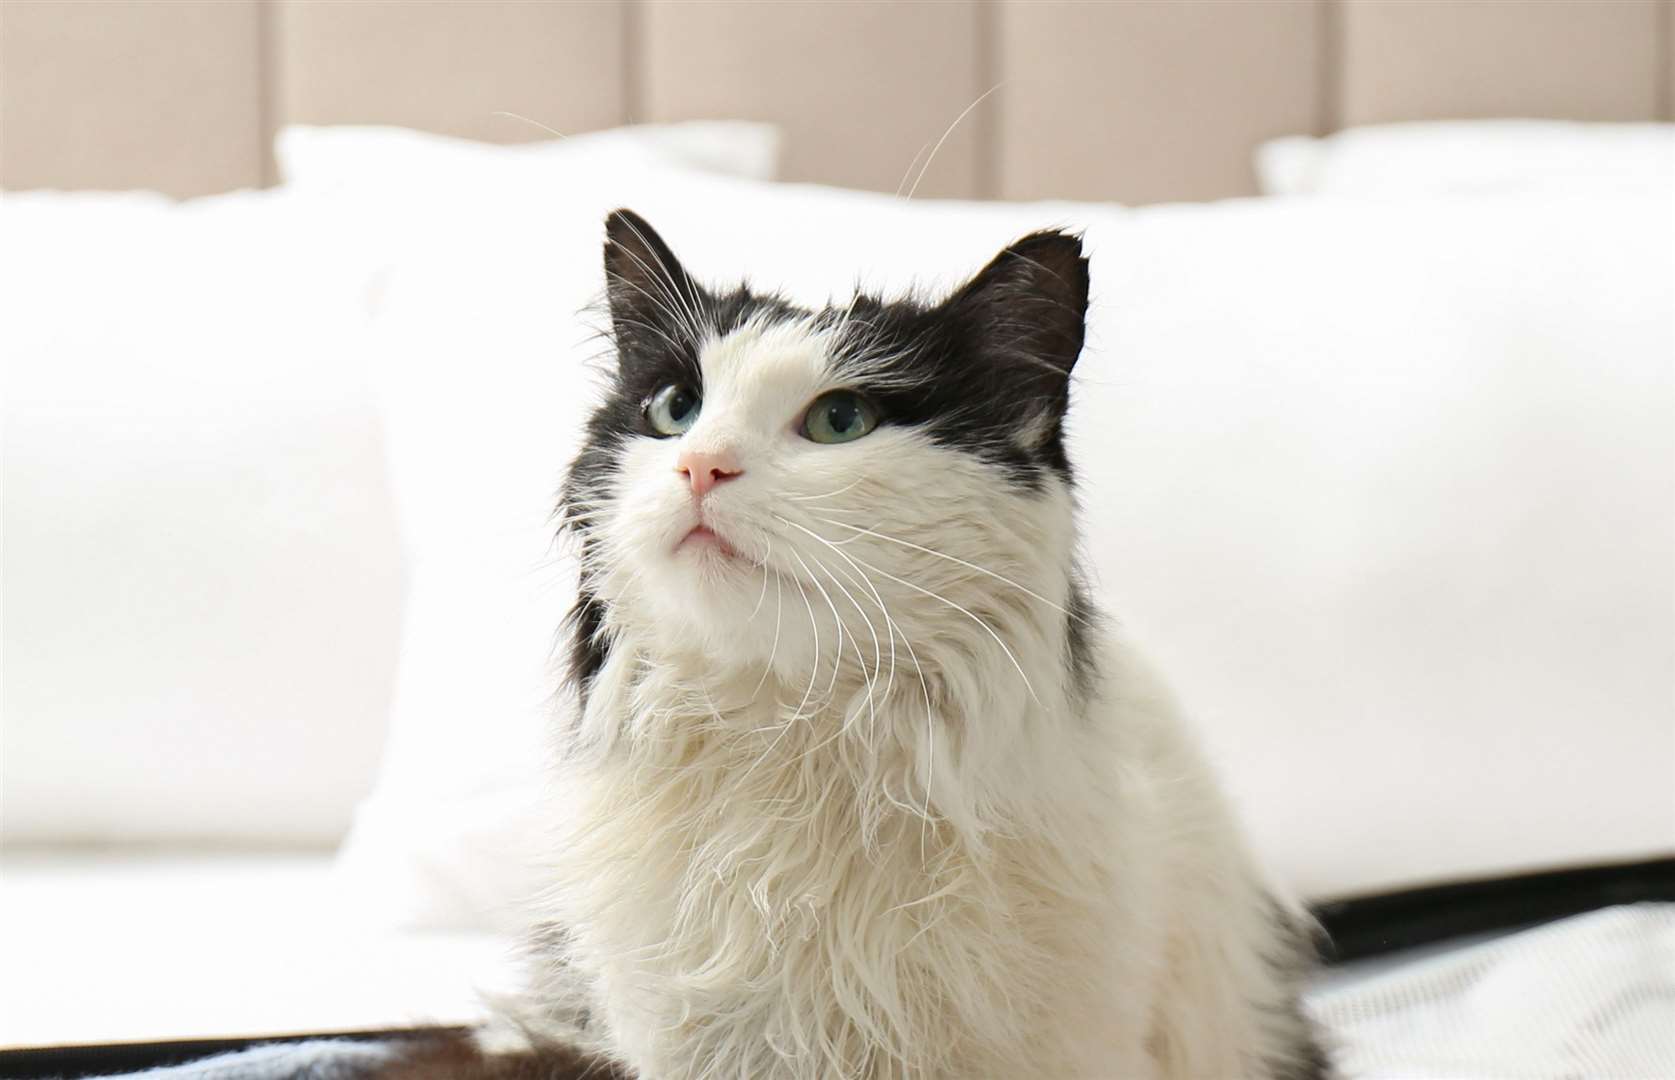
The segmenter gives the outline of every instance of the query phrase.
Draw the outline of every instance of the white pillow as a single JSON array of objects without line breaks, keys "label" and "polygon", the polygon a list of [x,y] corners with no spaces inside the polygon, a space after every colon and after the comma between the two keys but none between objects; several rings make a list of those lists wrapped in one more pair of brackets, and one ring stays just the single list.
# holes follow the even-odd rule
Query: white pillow
[{"label": "white pillow", "polygon": [[1492,194],[1540,188],[1624,191],[1675,198],[1675,125],[1647,123],[1615,124],[1513,119],[1413,123],[1351,128],[1326,137],[1290,136],[1265,142],[1256,151],[1257,172],[1262,192],[1273,195],[1317,195],[1388,198],[1448,193]]},{"label": "white pillow", "polygon": [[417,921],[467,921],[498,915],[535,882],[542,733],[560,720],[543,700],[555,683],[550,650],[569,595],[571,567],[551,565],[549,507],[591,385],[585,358],[600,348],[573,313],[598,291],[601,216],[614,203],[644,212],[702,279],[752,279],[813,303],[853,286],[955,281],[1023,231],[1051,224],[1085,228],[1093,263],[1091,343],[1078,369],[1072,424],[1090,556],[1103,604],[1145,641],[1194,710],[1263,854],[1302,892],[1320,896],[1671,849],[1668,768],[1675,746],[1668,690],[1675,654],[1669,551],[1674,543],[1670,204],[1659,199],[1428,200],[1377,210],[1346,203],[1252,201],[1125,210],[1108,206],[917,203],[859,193],[692,177],[677,185],[631,181],[578,198],[520,230],[485,207],[475,234],[394,275],[380,321],[376,385],[386,410],[414,577],[401,697],[385,779],[345,852],[345,866],[387,886],[379,903]]},{"label": "white pillow", "polygon": [[0,354],[4,356],[5,535],[4,842],[200,840],[329,845],[342,836],[379,763],[397,651],[404,574],[387,487],[382,440],[365,385],[365,317],[390,266],[452,229],[469,232],[471,219],[429,220],[437,189],[489,191],[504,227],[527,228],[571,190],[600,176],[654,175],[676,157],[755,175],[771,167],[777,135],[764,124],[705,124],[591,133],[551,145],[502,148],[391,130],[289,130],[282,153],[297,185],[177,203],[149,194],[7,194],[1,203]]},{"label": "white pillow", "polygon": [[364,313],[355,303],[357,272],[320,258],[336,226],[322,208],[287,191],[237,193],[178,204],[150,194],[7,194],[0,201],[0,355],[3,359],[5,602],[3,837],[4,844],[146,840],[329,844],[339,837],[379,758],[395,652],[402,578],[375,420],[363,383]]},{"label": "white pillow", "polygon": [[693,121],[684,123],[635,125],[528,143],[490,144],[391,126],[361,125],[328,126],[288,125],[279,132],[274,149],[283,182],[297,188],[357,189],[373,195],[456,190],[483,182],[496,174],[559,183],[608,160],[614,165],[675,166],[758,180],[773,180],[777,175],[781,136],[774,125],[744,121]]}]

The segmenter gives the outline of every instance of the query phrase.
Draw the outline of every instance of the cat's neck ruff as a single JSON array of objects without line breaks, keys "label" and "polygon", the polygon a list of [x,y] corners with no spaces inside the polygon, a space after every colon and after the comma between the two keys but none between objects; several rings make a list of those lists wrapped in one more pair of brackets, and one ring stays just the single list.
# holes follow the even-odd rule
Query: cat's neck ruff
[{"label": "cat's neck ruff", "polygon": [[868,820],[896,812],[960,825],[977,837],[1039,811],[1038,782],[1065,774],[1065,757],[1079,753],[1072,738],[1097,668],[1073,652],[1096,648],[1087,613],[1073,603],[1071,499],[1056,481],[1013,506],[1009,521],[948,538],[942,549],[895,545],[889,571],[861,558],[823,564],[815,587],[761,567],[755,602],[756,638],[741,633],[735,643],[696,634],[635,604],[638,577],[606,582],[624,589],[609,615],[610,656],[590,684],[576,744],[593,755],[616,756],[664,777],[679,769],[717,770],[717,784],[734,771],[760,776],[785,768],[832,770],[818,790],[840,783],[853,788]]}]

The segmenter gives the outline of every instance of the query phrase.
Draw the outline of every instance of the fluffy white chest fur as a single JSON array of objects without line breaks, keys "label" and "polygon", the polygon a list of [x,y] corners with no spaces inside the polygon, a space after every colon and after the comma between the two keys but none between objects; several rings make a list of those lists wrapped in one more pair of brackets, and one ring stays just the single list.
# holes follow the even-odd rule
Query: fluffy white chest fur
[{"label": "fluffy white chest fur", "polygon": [[620,371],[566,489],[565,518],[583,546],[583,593],[571,627],[580,716],[562,732],[549,888],[541,900],[530,990],[512,1012],[520,1039],[570,1041],[644,1078],[1312,1077],[1323,1071],[1295,1003],[1304,952],[1296,915],[1265,888],[1171,700],[1123,642],[1101,624],[1075,573],[1073,490],[1059,432],[1086,305],[1086,264],[1074,238],[1044,233],[1019,242],[941,306],[858,300],[842,309],[810,313],[743,292],[718,297],[698,287],[643,221],[615,214],[606,251]]},{"label": "fluffy white chest fur", "polygon": [[[1032,731],[1027,745],[996,756],[984,791],[934,793],[928,817],[909,778],[911,753],[890,731],[923,729],[925,715],[903,694],[886,703],[872,747],[831,737],[867,706],[854,699],[790,720],[801,687],[778,684],[752,704],[715,708],[682,692],[675,670],[644,694],[640,721],[667,727],[656,754],[567,768],[550,919],[567,930],[568,953],[555,979],[584,981],[596,1009],[594,1038],[648,1077],[1260,1077],[1287,1060],[1299,1037],[1283,913],[1265,899],[1203,767],[1145,673],[1112,652],[1086,710],[1023,707],[1007,726]],[[940,726],[1006,723],[983,707],[935,699]],[[963,827],[934,811],[950,795],[974,818]],[[967,782],[947,761],[948,788]]]}]

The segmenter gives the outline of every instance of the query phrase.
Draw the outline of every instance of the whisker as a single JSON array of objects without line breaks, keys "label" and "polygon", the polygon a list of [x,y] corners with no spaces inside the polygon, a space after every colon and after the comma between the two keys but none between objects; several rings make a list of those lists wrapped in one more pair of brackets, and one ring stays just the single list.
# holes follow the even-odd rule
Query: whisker
[{"label": "whisker", "polygon": [[520,114],[505,110],[496,110],[491,115],[515,119],[529,124],[547,132],[561,139],[567,139],[569,136],[545,124]]},{"label": "whisker", "polygon": [[809,615],[815,662],[811,666],[811,675],[808,688],[793,715],[787,722],[787,726],[803,716],[803,710],[812,694],[818,671],[819,638],[817,625],[812,606],[799,578],[792,577],[793,583],[797,585],[799,593],[803,599]]},{"label": "whisker", "polygon": [[755,701],[767,679],[772,672],[781,633],[781,620],[782,578],[778,572],[774,571],[776,602],[776,613],[774,637],[769,656],[762,675],[752,693],[750,701]]},{"label": "whisker", "polygon": [[799,495],[785,496],[788,501],[805,501],[818,500],[833,497],[849,491],[863,482],[864,478],[858,478],[843,486],[833,491],[822,494],[812,495]]},{"label": "whisker", "polygon": [[895,191],[896,197],[901,198],[903,191],[907,186],[908,178],[913,175],[915,167],[930,148],[930,143],[924,143],[910,161]]},{"label": "whisker", "polygon": [[935,743],[934,738],[934,718],[927,682],[916,652],[906,634],[897,628],[917,671],[922,688],[926,710],[927,736],[926,774],[921,825],[921,863],[928,861],[927,846],[927,830],[930,819],[929,804],[934,778]]},{"label": "whisker", "polygon": [[815,564],[832,580],[834,585],[843,593],[867,625],[873,638],[875,649],[875,660],[872,672],[868,673],[858,640],[851,634],[851,639],[858,663],[867,687],[867,703],[872,732],[876,733],[877,725],[875,696],[877,675],[881,667],[882,652],[876,631],[870,619],[854,598],[826,565],[820,560],[811,555],[815,560]]},{"label": "whisker", "polygon": [[[685,311],[690,320],[685,324],[692,333],[694,342],[700,341],[705,335],[699,332],[705,322],[698,310],[696,296],[689,294],[681,285],[695,288],[695,284],[681,267],[666,267],[668,278],[678,274],[682,280],[678,281],[666,280],[666,276],[657,274],[633,253],[629,252],[666,294],[673,292],[670,298]],[[654,247],[640,229],[630,220],[624,220],[627,226],[650,251]]]},{"label": "whisker", "polygon": [[996,84],[977,98],[959,114],[936,143],[907,194],[906,199],[911,200],[939,151],[961,122],[980,104],[1004,85],[1004,81]]},{"label": "whisker", "polygon": [[[881,669],[882,653],[881,644],[873,624],[863,609],[844,585],[838,581],[827,566],[817,558],[811,555],[817,565],[832,579],[834,584],[856,610],[867,626],[875,647],[874,675]],[[863,674],[865,672],[864,660],[862,661]]]},{"label": "whisker", "polygon": [[857,533],[894,543],[939,558],[952,562],[1013,587],[1067,616],[1085,624],[1087,620],[1079,617],[1062,606],[1033,590],[1011,579],[979,565],[905,540],[879,533],[870,529],[831,519],[816,518],[824,523],[852,530]]},{"label": "whisker", "polygon": [[827,545],[832,546],[835,553],[850,564],[851,569],[844,569],[845,575],[860,588],[870,593],[874,601],[879,607],[886,626],[886,642],[889,648],[890,668],[882,696],[887,700],[893,685],[896,667],[896,654],[894,637],[889,630],[895,625],[894,621],[874,584],[845,554],[834,545]]},{"label": "whisker", "polygon": [[[871,592],[886,621],[887,629],[892,620],[880,594],[871,582],[848,555],[840,550],[838,545],[797,523],[778,515],[774,515],[776,520],[795,528],[830,548],[853,567],[865,583],[865,587]],[[893,685],[895,663],[894,640],[890,638],[891,662],[891,675],[886,690]],[[879,642],[874,628],[868,618],[869,631],[872,629],[875,647],[875,675],[879,662],[877,654]],[[851,596],[851,604],[856,603]],[[862,611],[863,620],[867,618]],[[861,610],[857,603],[857,611]]]},{"label": "whisker", "polygon": [[966,616],[982,628],[1001,648],[1018,672],[1032,698],[1039,704],[1044,704],[1034,689],[1017,658],[1010,648],[995,630],[985,621],[967,609],[930,590],[889,573],[863,560],[857,559],[860,564],[889,579],[942,603]]},{"label": "whisker", "polygon": [[753,621],[760,610],[765,598],[769,575],[768,561],[771,557],[771,539],[767,544],[767,550],[758,565],[763,571],[763,586],[757,602],[746,622]]},{"label": "whisker", "polygon": [[841,658],[844,633],[844,625],[830,596],[798,553],[793,549],[791,553],[808,576],[810,583],[819,591],[830,607],[836,623],[837,639],[834,658],[832,678],[825,693],[829,700],[834,693],[841,666]]},{"label": "whisker", "polygon": [[[619,274],[611,274],[608,278],[631,288],[660,310],[677,329],[686,328],[691,332],[683,317],[674,312],[670,307],[639,284]],[[650,330],[659,336],[679,353],[682,347],[678,341],[662,328],[641,320],[623,319],[623,324]],[[628,256],[645,268],[645,262],[632,252],[627,252]],[[694,341],[702,339],[694,333]],[[650,269],[646,268],[648,275],[653,273]],[[659,285],[659,291],[665,291]]]}]

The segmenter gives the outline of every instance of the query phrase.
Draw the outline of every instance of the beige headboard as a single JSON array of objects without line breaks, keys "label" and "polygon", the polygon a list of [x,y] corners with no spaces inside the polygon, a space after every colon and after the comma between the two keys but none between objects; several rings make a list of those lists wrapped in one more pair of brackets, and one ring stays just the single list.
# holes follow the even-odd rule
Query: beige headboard
[{"label": "beige headboard", "polygon": [[1489,116],[1625,120],[1675,119],[1675,0],[987,0],[746,2],[722,0],[0,0],[0,187],[150,188],[184,196],[272,183],[271,134],[284,123],[393,123],[506,143],[549,137],[538,127],[496,114],[513,111],[568,133],[641,120],[740,117],[778,121],[786,130],[787,177],[890,191],[959,115],[997,84],[945,141],[919,194],[1002,198],[1201,199],[1253,192],[1250,151],[1264,137],[1375,122]]}]

